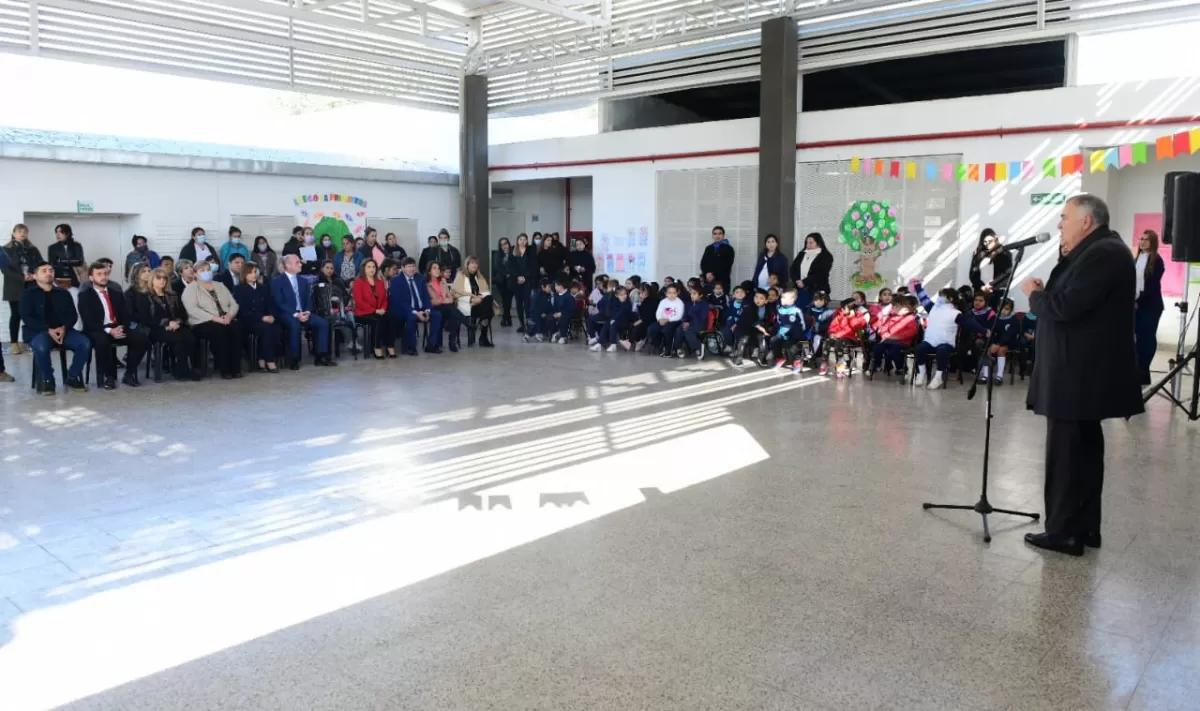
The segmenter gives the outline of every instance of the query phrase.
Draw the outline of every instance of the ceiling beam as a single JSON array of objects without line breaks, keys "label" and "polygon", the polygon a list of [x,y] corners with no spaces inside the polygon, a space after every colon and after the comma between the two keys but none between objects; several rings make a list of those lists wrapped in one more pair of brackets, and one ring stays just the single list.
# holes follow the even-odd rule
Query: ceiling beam
[{"label": "ceiling beam", "polygon": [[513,4],[536,10],[545,13],[562,17],[592,27],[606,27],[611,24],[609,20],[564,7],[548,0],[508,0]]},{"label": "ceiling beam", "polygon": [[344,3],[348,0],[318,0],[317,2],[310,4],[303,4],[299,5],[299,9],[311,12],[315,12],[319,10],[327,8]]}]

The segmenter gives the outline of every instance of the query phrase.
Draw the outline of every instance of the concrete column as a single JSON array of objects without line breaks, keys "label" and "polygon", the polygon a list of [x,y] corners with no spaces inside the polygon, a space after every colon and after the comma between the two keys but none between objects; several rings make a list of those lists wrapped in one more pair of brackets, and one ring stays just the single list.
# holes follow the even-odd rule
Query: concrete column
[{"label": "concrete column", "polygon": [[490,280],[488,149],[488,83],[485,75],[465,75],[461,84],[460,109],[460,222],[462,233],[462,252],[464,261],[468,255],[475,255],[479,261],[480,271]]},{"label": "concrete column", "polygon": [[782,17],[764,21],[761,31],[761,68],[758,208],[758,235],[760,239],[768,234],[774,234],[779,238],[780,249],[790,260],[795,254],[795,209],[797,122],[799,87],[797,27],[793,18]]}]

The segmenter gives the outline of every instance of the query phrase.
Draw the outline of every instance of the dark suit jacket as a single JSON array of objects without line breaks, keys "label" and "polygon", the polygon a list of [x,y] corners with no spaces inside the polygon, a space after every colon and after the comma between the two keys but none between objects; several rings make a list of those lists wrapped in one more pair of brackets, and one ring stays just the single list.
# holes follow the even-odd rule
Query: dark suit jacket
[{"label": "dark suit jacket", "polygon": [[113,324],[129,327],[131,320],[131,309],[126,300],[124,293],[114,284],[110,282],[107,289],[114,313],[114,321],[106,323],[104,307],[99,293],[96,288],[81,292],[78,297],[78,308],[84,333],[102,331]]},{"label": "dark suit jacket", "polygon": [[[25,290],[20,301],[20,309],[21,319],[24,324],[24,339],[26,343],[32,342],[33,337],[47,331],[49,326],[46,320],[45,293],[36,285]],[[67,329],[73,329],[78,318],[74,301],[69,291],[60,287],[54,286],[51,291],[50,297],[56,317]]]},{"label": "dark suit jacket", "polygon": [[735,250],[726,239],[718,243],[711,243],[705,247],[700,264],[701,277],[710,272],[714,274],[714,281],[721,282],[727,290],[731,290],[730,278],[735,258]]},{"label": "dark suit jacket", "polygon": [[1079,421],[1125,418],[1144,412],[1139,380],[1134,338],[1135,262],[1130,250],[1120,237],[1104,226],[1097,229],[1057,263],[1043,290],[1030,294],[1030,310],[1037,315],[1037,356],[1027,396],[1027,408],[1049,418]]},{"label": "dark suit jacket", "polygon": [[417,298],[414,303],[412,292],[408,285],[406,276],[403,272],[392,278],[389,285],[389,309],[395,317],[405,319],[414,311],[431,310],[431,302],[425,279],[419,274],[412,277],[414,284]]},{"label": "dark suit jacket", "polygon": [[804,251],[798,253],[790,268],[791,286],[797,281],[803,281],[810,297],[819,291],[829,294],[831,290],[830,275],[833,264],[832,254],[826,249],[815,257],[809,269],[808,275],[802,278],[800,273]]},{"label": "dark suit jacket", "polygon": [[[276,316],[285,316],[290,317],[296,313],[296,302],[295,293],[286,274],[281,273],[272,279],[270,285],[271,298]],[[299,292],[301,311],[313,311],[311,291],[306,280],[297,275],[296,279]]]},{"label": "dark suit jacket", "polygon": [[263,317],[273,315],[272,308],[271,286],[262,285],[252,287],[244,282],[236,287],[232,292],[235,300],[238,304],[238,320],[251,325],[257,325],[262,323]]}]

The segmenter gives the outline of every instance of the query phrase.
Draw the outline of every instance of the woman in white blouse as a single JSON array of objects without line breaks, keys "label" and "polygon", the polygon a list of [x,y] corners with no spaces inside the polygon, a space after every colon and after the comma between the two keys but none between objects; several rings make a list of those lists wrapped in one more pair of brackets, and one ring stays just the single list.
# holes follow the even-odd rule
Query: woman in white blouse
[{"label": "woman in white blouse", "polygon": [[[223,379],[241,378],[241,339],[240,325],[236,320],[238,305],[224,285],[214,280],[211,262],[201,260],[194,265],[196,280],[185,288],[182,297],[182,302],[188,316],[188,324],[197,338],[208,341],[216,364]],[[208,354],[200,354],[206,358]]]},{"label": "woman in white blouse", "polygon": [[214,270],[219,269],[219,261],[217,249],[208,244],[207,238],[204,228],[196,227],[191,230],[191,239],[180,251],[180,260],[188,260],[194,263],[208,262],[213,266]]},{"label": "woman in white blouse", "polygon": [[494,303],[487,280],[479,272],[479,261],[473,256],[468,256],[463,269],[458,274],[452,286],[452,294],[457,301],[459,311],[470,320],[468,330],[468,346],[475,346],[475,327],[479,328],[479,346],[484,347],[494,347],[491,337],[491,321],[494,315]]}]

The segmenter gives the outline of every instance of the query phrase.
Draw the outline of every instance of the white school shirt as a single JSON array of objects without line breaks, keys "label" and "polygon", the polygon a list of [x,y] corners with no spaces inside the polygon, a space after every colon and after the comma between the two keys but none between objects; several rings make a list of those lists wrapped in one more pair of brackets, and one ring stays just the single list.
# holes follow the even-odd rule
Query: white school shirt
[{"label": "white school shirt", "polygon": [[666,319],[672,322],[678,322],[682,320],[684,313],[684,305],[681,299],[664,299],[659,303],[656,313],[656,319],[661,320]]}]

